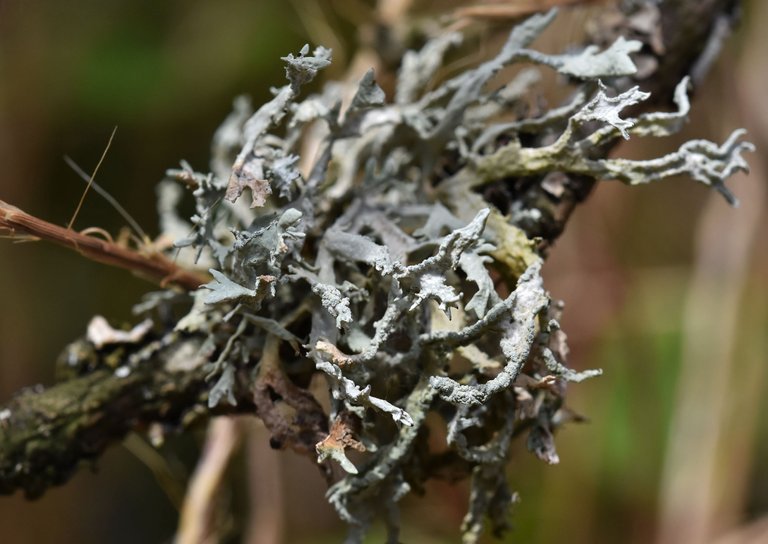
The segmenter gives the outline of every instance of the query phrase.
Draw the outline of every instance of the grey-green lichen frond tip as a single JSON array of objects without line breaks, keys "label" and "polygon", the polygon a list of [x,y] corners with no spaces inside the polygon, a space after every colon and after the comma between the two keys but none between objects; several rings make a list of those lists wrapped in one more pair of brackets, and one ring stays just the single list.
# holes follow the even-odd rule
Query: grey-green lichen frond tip
[{"label": "grey-green lichen frond tip", "polygon": [[[648,99],[650,95],[636,87],[609,97],[605,85],[598,80],[596,93],[587,101],[587,93],[579,93],[565,108],[548,119],[545,114],[538,126],[526,121],[507,124],[506,129],[514,133],[515,129],[554,131],[558,135],[552,144],[536,147],[524,147],[513,137],[510,142],[488,154],[480,154],[474,158],[478,176],[472,183],[476,188],[501,177],[543,175],[554,171],[588,176],[599,179],[615,179],[631,185],[645,184],[683,174],[720,192],[730,204],[737,205],[737,200],[725,185],[726,180],[739,171],[748,171],[748,165],[742,155],[746,151],[754,151],[753,144],[741,140],[745,131],[738,129],[721,145],[704,140],[694,140],[684,143],[677,151],[656,159],[636,160],[617,158],[592,158],[590,154],[592,150],[609,144],[618,138],[628,139],[632,136],[666,136],[677,132],[687,119],[690,106],[687,95],[688,78],[684,78],[676,87],[674,99],[679,111],[646,113],[634,118],[621,118],[621,112]],[[488,141],[488,137],[481,136],[480,141]],[[496,134],[498,129],[488,128]],[[558,132],[558,124],[564,127]]]}]

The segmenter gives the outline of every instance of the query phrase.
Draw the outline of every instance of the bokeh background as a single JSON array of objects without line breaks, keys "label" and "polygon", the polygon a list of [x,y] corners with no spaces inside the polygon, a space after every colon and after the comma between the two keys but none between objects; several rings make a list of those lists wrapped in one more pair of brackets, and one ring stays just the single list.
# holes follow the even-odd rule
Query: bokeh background
[{"label": "bokeh background", "polygon": [[[759,0],[745,1],[742,21],[697,97],[689,124],[681,136],[653,142],[630,142],[617,152],[630,157],[650,157],[674,149],[687,138],[698,137],[721,141],[736,127],[745,126],[759,150],[748,157],[753,174],[736,176],[730,184],[743,205],[734,211],[719,197],[686,179],[632,189],[607,181],[579,208],[544,269],[549,290],[567,303],[564,322],[575,368],[602,367],[605,376],[570,388],[570,405],[591,421],[565,428],[557,437],[561,464],[546,467],[518,445],[509,467],[509,479],[521,496],[508,542],[751,542],[768,542],[768,392],[766,372],[768,349],[768,267],[764,149],[768,148],[768,34],[768,7]],[[67,224],[85,185],[62,160],[65,154],[91,172],[116,125],[118,132],[96,179],[151,233],[157,232],[154,186],[182,158],[204,171],[211,136],[238,94],[248,93],[258,105],[284,80],[280,57],[308,42],[334,46],[337,63],[329,75],[342,75],[372,10],[369,1],[231,0],[207,1],[97,0],[0,0],[0,198],[54,223]],[[100,314],[117,324],[131,322],[130,307],[152,286],[126,273],[91,262],[50,244],[0,241],[0,403],[24,386],[52,383],[54,359],[65,344],[82,334],[91,316]],[[111,448],[98,463],[33,503],[18,497],[0,497],[0,541],[7,543],[102,543],[169,542],[175,530],[177,493],[194,464],[199,435],[171,438],[162,451],[180,484],[159,487],[151,469],[158,461],[136,440]],[[257,426],[232,469],[231,509],[241,518],[248,512],[287,543],[341,542],[343,530],[323,496],[324,488],[316,469],[292,454],[271,452]],[[404,508],[404,542],[454,542],[465,507],[467,487],[433,484],[424,498],[407,498]],[[75,226],[99,226],[115,234],[125,221],[91,192]],[[563,50],[597,8],[563,12],[557,31],[543,37],[546,49]],[[435,0],[416,4],[436,14],[451,8]],[[251,501],[243,484],[250,476],[262,492]],[[233,543],[249,529],[234,524]],[[250,533],[253,542],[266,542],[264,534]]]}]

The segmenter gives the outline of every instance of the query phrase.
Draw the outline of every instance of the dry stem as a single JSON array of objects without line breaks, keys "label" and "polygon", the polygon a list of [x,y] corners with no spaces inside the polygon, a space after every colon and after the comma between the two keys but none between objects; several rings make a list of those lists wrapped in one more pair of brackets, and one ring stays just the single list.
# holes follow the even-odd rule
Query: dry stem
[{"label": "dry stem", "polygon": [[217,541],[216,504],[228,464],[240,441],[239,420],[229,417],[220,417],[212,420],[209,426],[203,452],[190,482],[181,513],[178,532],[175,539],[175,544],[199,544]]},{"label": "dry stem", "polygon": [[208,278],[195,272],[183,269],[159,253],[145,254],[131,250],[108,241],[74,231],[45,221],[1,200],[0,201],[0,230],[6,230],[13,236],[24,234],[56,243],[74,250],[92,260],[129,270],[142,277],[158,283],[162,286],[175,285],[189,291],[195,290],[202,284],[207,282]]}]

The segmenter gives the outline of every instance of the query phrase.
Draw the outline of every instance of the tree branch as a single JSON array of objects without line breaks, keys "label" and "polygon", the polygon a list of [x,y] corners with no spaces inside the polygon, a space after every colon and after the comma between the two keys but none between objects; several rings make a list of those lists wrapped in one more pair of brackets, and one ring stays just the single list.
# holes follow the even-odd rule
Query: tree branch
[{"label": "tree branch", "polygon": [[[21,488],[30,499],[40,496],[48,487],[66,482],[81,462],[97,459],[106,447],[122,439],[129,431],[157,423],[169,428],[190,425],[198,414],[209,414],[204,408],[209,387],[204,359],[194,359],[202,343],[201,338],[191,337],[179,340],[172,346],[159,350],[131,367],[125,365],[131,357],[127,353],[120,361],[121,365],[114,369],[101,362],[95,371],[63,382],[43,390],[37,387],[25,389],[0,409],[0,494],[9,494]],[[105,357],[84,341],[78,341],[69,346],[62,356],[70,361]],[[237,411],[253,413],[254,408],[246,386],[236,388],[238,401]],[[234,412],[234,408],[225,405],[217,410]]]}]

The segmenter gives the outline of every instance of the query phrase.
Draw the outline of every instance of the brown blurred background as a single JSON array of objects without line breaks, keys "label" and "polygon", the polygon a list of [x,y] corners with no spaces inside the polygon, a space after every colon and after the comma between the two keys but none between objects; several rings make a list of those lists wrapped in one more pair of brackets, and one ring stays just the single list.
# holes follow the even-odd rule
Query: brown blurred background
[{"label": "brown blurred background", "polygon": [[[758,0],[745,1],[743,20],[697,97],[686,133],[664,141],[632,141],[617,152],[625,157],[651,157],[674,149],[687,138],[706,138],[721,142],[735,127],[746,126],[759,151],[748,156],[753,174],[736,176],[729,184],[743,205],[731,210],[720,197],[686,179],[632,189],[606,181],[576,213],[545,267],[548,289],[567,303],[564,326],[569,335],[574,368],[602,367],[606,375],[570,388],[570,405],[591,422],[566,428],[557,436],[561,465],[544,466],[518,445],[509,468],[509,480],[522,496],[508,542],[749,542],[744,535],[761,528],[768,543],[768,392],[765,369],[768,352],[768,267],[764,149],[768,144],[768,34],[768,6]],[[83,0],[0,0],[0,198],[54,223],[67,224],[85,185],[61,159],[67,154],[90,173],[115,126],[118,132],[96,179],[151,233],[157,232],[153,186],[183,158],[200,170],[207,168],[209,139],[238,94],[249,93],[257,104],[269,96],[269,86],[283,84],[281,56],[317,42],[336,48],[336,75],[343,72],[371,6],[363,0],[327,2],[222,0],[217,1]],[[0,403],[24,386],[52,383],[54,361],[63,345],[82,334],[89,319],[99,313],[115,324],[131,322],[131,307],[152,285],[50,245],[0,240]],[[102,543],[169,542],[175,528],[177,512],[133,447],[114,446],[95,466],[33,503],[18,497],[0,498],[0,541],[6,543]],[[274,453],[258,439],[233,467],[232,482],[246,479],[246,457],[259,459],[256,474],[283,484],[265,483],[265,497],[249,505],[243,485],[233,485],[230,498],[233,512],[252,510],[284,527],[284,542],[339,542],[343,530],[323,497],[324,487],[313,466],[289,453]],[[423,498],[408,498],[404,505],[404,542],[454,542],[466,502],[466,487],[434,484]],[[115,234],[125,222],[94,193],[89,195],[75,227],[99,226]],[[199,436],[172,438],[163,450],[180,474],[193,469]],[[546,50],[562,50],[581,33],[576,30],[545,35]],[[560,29],[577,28],[591,15],[588,11],[561,13]],[[416,3],[436,14],[447,8],[435,0]]]}]

